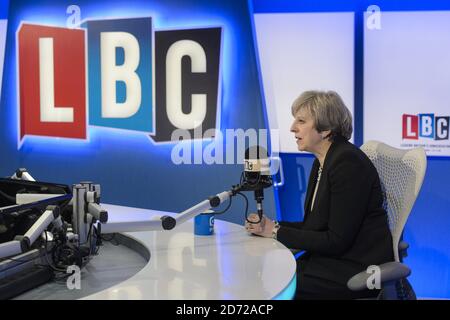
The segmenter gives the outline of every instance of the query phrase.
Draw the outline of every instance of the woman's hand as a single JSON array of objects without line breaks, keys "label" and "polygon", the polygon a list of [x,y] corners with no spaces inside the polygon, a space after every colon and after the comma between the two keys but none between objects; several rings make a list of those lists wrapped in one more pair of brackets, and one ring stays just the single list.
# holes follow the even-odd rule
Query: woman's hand
[{"label": "woman's hand", "polygon": [[[272,232],[275,225],[275,223],[270,219],[263,215],[260,222],[258,223],[251,223],[247,221],[245,223],[245,227],[248,232],[252,234],[259,235],[259,236],[271,238],[272,236]],[[257,214],[253,213],[248,216],[248,220],[254,222],[259,221],[259,217]]]}]

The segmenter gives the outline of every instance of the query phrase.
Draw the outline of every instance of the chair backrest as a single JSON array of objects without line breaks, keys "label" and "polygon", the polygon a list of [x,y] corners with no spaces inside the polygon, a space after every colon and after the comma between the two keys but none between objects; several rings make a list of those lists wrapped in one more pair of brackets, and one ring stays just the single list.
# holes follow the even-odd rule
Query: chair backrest
[{"label": "chair backrest", "polygon": [[361,146],[361,150],[367,155],[377,169],[380,179],[383,192],[384,202],[384,207],[388,213],[389,223],[393,239],[393,248],[396,261],[400,261],[398,246],[404,227],[422,185],[426,169],[427,163],[426,153],[423,148],[417,148],[406,150],[398,149],[377,141],[368,141]]}]

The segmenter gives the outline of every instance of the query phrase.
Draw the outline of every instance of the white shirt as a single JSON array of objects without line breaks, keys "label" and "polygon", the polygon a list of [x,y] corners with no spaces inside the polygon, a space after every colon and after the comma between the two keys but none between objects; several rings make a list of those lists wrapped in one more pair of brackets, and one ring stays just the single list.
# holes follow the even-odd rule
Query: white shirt
[{"label": "white shirt", "polygon": [[322,167],[319,167],[317,179],[314,192],[311,204],[311,212],[313,209],[314,203],[320,180],[322,171]]}]

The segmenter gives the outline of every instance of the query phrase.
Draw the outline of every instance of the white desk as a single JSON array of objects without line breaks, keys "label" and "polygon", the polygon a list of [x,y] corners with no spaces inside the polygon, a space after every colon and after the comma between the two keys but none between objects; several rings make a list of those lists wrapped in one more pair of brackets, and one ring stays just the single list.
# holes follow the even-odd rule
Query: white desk
[{"label": "white desk", "polygon": [[[194,236],[192,220],[180,225],[169,231],[149,231],[124,233],[144,245],[150,251],[150,259],[143,269],[127,280],[104,290],[88,296],[83,299],[179,299],[183,300],[194,299],[258,299],[291,298],[295,290],[296,263],[291,251],[275,240],[248,235],[243,226],[215,219],[215,234],[211,236]],[[172,213],[102,204],[109,212],[108,224],[102,225],[102,232],[106,233],[119,223],[150,219],[156,215],[176,215]]]}]

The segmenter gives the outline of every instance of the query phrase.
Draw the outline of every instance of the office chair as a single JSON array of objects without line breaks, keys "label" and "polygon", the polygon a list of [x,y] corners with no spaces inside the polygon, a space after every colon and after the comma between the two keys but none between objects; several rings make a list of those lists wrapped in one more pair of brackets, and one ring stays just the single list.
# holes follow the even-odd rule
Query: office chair
[{"label": "office chair", "polygon": [[[383,205],[388,215],[389,225],[392,235],[395,261],[386,263],[379,266],[381,273],[381,291],[377,299],[415,300],[416,296],[407,278],[412,271],[402,263],[403,257],[406,257],[406,251],[409,245],[402,240],[403,229],[422,185],[427,165],[427,158],[423,148],[416,148],[408,150],[397,149],[377,141],[369,141],[361,146],[361,150],[370,158],[377,170],[380,178],[384,201]],[[350,278],[347,284],[348,288],[354,291],[367,290],[367,282],[372,275],[364,271]]]}]

